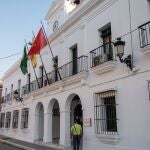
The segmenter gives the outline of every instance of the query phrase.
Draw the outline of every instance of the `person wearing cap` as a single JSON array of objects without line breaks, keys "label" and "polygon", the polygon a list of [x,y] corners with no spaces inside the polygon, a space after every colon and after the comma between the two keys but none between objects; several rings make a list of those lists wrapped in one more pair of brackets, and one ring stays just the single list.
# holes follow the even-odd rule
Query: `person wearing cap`
[{"label": "person wearing cap", "polygon": [[82,128],[80,124],[79,125],[79,120],[76,119],[74,122],[74,123],[71,128],[71,133],[73,137],[73,150],[79,150],[80,143],[80,139],[82,134]]}]

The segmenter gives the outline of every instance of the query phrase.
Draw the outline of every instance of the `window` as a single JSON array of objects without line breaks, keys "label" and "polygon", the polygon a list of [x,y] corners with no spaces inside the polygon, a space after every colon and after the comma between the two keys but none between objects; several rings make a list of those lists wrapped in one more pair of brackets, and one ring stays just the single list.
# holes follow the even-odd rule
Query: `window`
[{"label": "window", "polygon": [[70,48],[71,52],[72,57],[71,55],[72,65],[69,67],[71,67],[70,70],[71,71],[70,74],[73,75],[77,74],[78,72],[78,58],[77,60],[78,56],[78,51],[77,44],[76,44]]},{"label": "window", "polygon": [[18,128],[18,124],[19,114],[19,110],[14,110],[13,113],[13,117],[12,128]]},{"label": "window", "polygon": [[18,80],[18,90],[17,90],[19,94],[19,98],[21,95],[20,94],[21,84],[21,80]]},{"label": "window", "polygon": [[5,128],[10,128],[11,120],[11,112],[7,112],[6,115],[6,119]]},{"label": "window", "polygon": [[7,99],[7,88],[5,88],[5,102],[9,101]]},{"label": "window", "polygon": [[113,49],[111,29],[111,25],[110,23],[106,25],[105,26],[98,30],[99,34],[100,46],[96,48],[90,52],[91,63],[91,67],[94,67],[98,65],[102,64],[106,62],[111,61],[114,59]]},{"label": "window", "polygon": [[10,98],[12,102],[13,96],[13,84],[11,84],[11,98]]},{"label": "window", "polygon": [[102,134],[113,135],[118,134],[117,125],[117,121],[118,121],[116,112],[116,108],[117,106],[115,98],[116,92],[115,90],[111,90],[109,91],[97,93],[94,94],[95,101],[94,108],[94,115],[95,133],[98,134]]},{"label": "window", "polygon": [[44,70],[44,66],[43,65],[39,67],[39,77],[41,77],[37,80],[39,80],[40,88],[43,87],[43,82]]},{"label": "window", "polygon": [[24,108],[22,111],[21,118],[21,128],[28,128],[28,121],[29,113],[29,109],[28,108]]},{"label": "window", "polygon": [[142,25],[138,27],[139,32],[140,46],[142,48],[143,48],[150,45],[150,21],[147,22]]},{"label": "window", "polygon": [[30,72],[27,76],[27,93],[30,92],[30,81],[31,77]]},{"label": "window", "polygon": [[111,24],[107,24],[107,25],[103,27],[103,28],[99,30],[101,39],[101,42],[103,46],[102,52],[104,59],[107,59],[104,61],[108,61],[113,59],[113,55],[112,44],[112,39],[111,28]]},{"label": "window", "polygon": [[57,56],[53,58],[54,60],[54,66],[53,64],[54,70],[54,81],[58,81],[58,68],[57,70],[58,66],[58,56]]},{"label": "window", "polygon": [[1,113],[0,124],[0,128],[4,128],[5,115],[5,113]]}]

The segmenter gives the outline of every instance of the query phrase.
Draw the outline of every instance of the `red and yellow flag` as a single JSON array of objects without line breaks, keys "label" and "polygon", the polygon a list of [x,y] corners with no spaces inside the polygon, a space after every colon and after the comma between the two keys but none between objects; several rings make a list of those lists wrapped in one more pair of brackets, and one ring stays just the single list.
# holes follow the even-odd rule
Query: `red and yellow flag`
[{"label": "red and yellow flag", "polygon": [[36,59],[37,56],[36,55],[40,53],[41,49],[45,47],[47,45],[47,41],[44,34],[42,27],[41,27],[37,35],[34,40],[33,39],[32,45],[28,53],[28,55],[31,59],[34,69],[35,68],[37,64],[37,57]]}]

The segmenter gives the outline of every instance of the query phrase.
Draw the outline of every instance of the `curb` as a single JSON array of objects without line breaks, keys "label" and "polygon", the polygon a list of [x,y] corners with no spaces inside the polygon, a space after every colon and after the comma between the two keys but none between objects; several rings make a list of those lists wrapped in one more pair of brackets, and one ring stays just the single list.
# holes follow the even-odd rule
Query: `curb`
[{"label": "curb", "polygon": [[23,150],[37,150],[35,149],[21,145],[11,142],[10,142],[6,140],[0,139],[0,143],[5,144],[11,145],[17,148],[21,148]]}]

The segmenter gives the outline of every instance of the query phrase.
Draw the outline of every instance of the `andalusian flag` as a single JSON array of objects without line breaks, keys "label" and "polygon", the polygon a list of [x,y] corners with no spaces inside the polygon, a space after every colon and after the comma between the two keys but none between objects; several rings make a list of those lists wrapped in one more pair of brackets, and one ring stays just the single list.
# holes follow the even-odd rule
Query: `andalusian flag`
[{"label": "andalusian flag", "polygon": [[21,70],[24,75],[28,72],[27,68],[27,64],[28,58],[26,51],[26,46],[24,46],[24,50],[23,57],[22,57],[20,66]]}]

